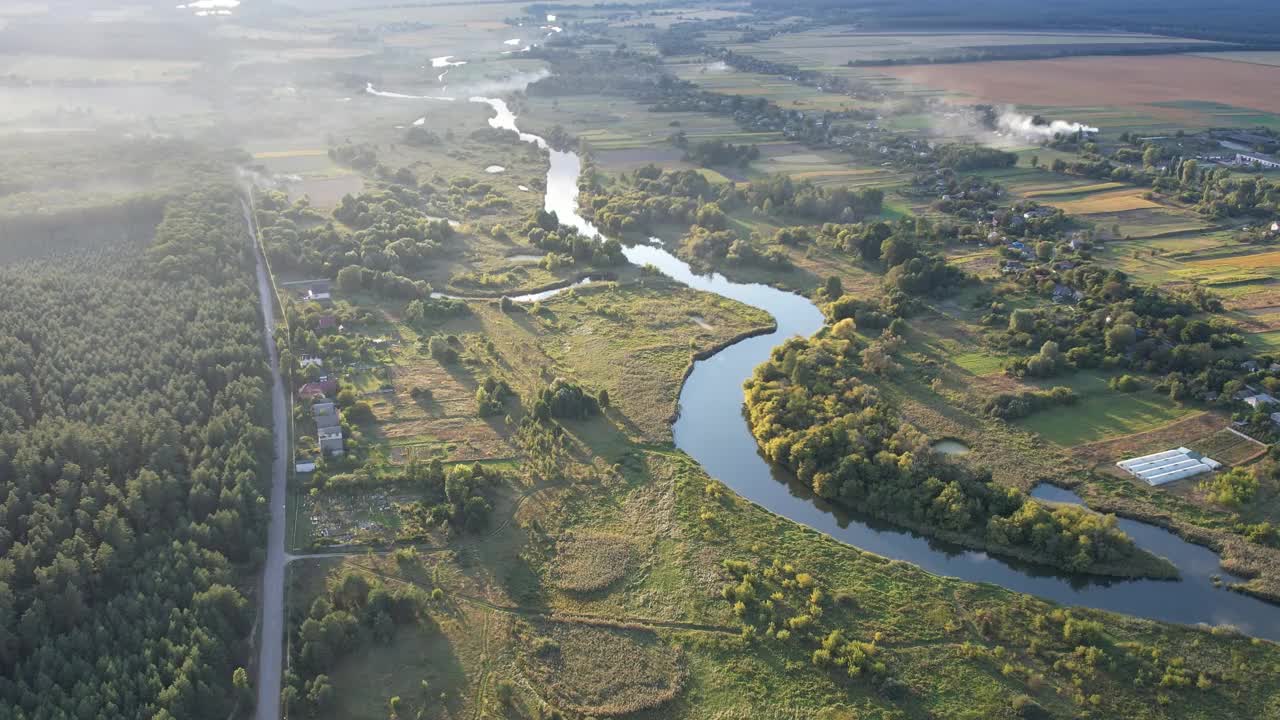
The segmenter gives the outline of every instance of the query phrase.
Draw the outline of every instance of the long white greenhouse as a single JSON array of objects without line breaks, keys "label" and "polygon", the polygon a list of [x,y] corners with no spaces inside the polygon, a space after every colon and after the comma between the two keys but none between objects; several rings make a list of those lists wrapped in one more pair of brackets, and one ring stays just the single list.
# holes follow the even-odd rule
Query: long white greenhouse
[{"label": "long white greenhouse", "polygon": [[1176,449],[1129,459],[1117,463],[1118,467],[1154,486],[1213,471],[1220,467],[1220,463],[1184,447],[1180,447]]}]

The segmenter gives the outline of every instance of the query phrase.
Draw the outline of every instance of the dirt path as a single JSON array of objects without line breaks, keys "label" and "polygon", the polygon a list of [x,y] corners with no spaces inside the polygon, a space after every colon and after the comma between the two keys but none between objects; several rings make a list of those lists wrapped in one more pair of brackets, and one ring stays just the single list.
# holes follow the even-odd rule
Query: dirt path
[{"label": "dirt path", "polygon": [[[636,627],[652,630],[660,629],[733,635],[740,635],[740,628],[721,625],[621,615],[617,616],[579,613],[567,613],[550,611],[545,609],[495,603],[478,596],[454,591],[447,596],[495,612],[527,618],[627,629]],[[400,577],[357,562],[349,562],[352,566],[383,579],[416,587],[429,591],[433,589],[407,578]]]}]

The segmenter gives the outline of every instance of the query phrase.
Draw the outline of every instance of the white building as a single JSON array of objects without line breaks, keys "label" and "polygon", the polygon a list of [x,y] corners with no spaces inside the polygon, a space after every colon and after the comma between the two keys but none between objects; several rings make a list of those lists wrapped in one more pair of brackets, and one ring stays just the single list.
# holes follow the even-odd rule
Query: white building
[{"label": "white building", "polygon": [[1240,165],[1249,166],[1257,165],[1267,169],[1280,169],[1280,160],[1264,154],[1256,153],[1236,153],[1236,163]]},{"label": "white building", "polygon": [[1220,463],[1192,451],[1183,446],[1176,449],[1130,459],[1118,462],[1117,466],[1151,485],[1156,486],[1215,470],[1220,467]]}]

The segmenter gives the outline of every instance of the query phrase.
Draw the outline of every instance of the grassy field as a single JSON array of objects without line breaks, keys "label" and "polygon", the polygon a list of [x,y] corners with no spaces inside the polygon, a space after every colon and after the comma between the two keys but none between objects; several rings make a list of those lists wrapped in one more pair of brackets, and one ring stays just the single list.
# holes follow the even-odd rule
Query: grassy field
[{"label": "grassy field", "polygon": [[[694,353],[714,347],[751,330],[770,327],[770,318],[759,310],[708,294],[695,292],[661,279],[646,278],[619,285],[608,283],[574,289],[535,304],[503,313],[494,300],[471,301],[469,314],[423,331],[398,319],[387,308],[362,297],[348,298],[385,315],[385,320],[348,335],[390,340],[382,362],[342,369],[336,374],[371,406],[375,418],[355,438],[364,446],[365,472],[379,474],[412,460],[440,459],[446,462],[506,461],[521,454],[511,419],[479,416],[475,397],[480,384],[488,377],[503,379],[528,403],[552,378],[569,378],[616,398],[606,413],[628,438],[645,442],[668,441],[681,378]],[[396,506],[415,498],[395,488],[351,495],[347,489],[335,488],[302,498],[302,514],[308,518],[295,540],[303,545],[322,538],[328,543],[383,542],[396,537],[399,522]],[[431,333],[457,336],[462,359],[452,365],[429,355],[425,339]],[[506,416],[520,418],[520,402],[509,401]],[[418,394],[423,388],[431,392],[426,400]]]},{"label": "grassy field", "polygon": [[[1272,645],[1190,628],[1173,628],[1080,609],[1065,612],[1029,597],[933,576],[825,539],[723,492],[680,453],[630,450],[617,457],[619,471],[594,484],[555,488],[522,507],[511,525],[461,543],[459,552],[401,553],[295,565],[294,633],[312,599],[324,590],[326,574],[354,573],[387,588],[411,588],[423,592],[420,620],[398,627],[388,644],[366,640],[327,671],[338,702],[320,717],[383,718],[392,696],[402,717],[422,710],[451,717],[529,717],[544,701],[601,717],[620,713],[636,718],[933,717],[1006,717],[1016,695],[1027,694],[1054,716],[1074,713],[1080,702],[1109,717],[1138,716],[1159,694],[1197,718],[1222,707],[1222,696],[1193,688],[1134,689],[1133,672],[1163,671],[1173,656],[1192,673],[1207,673],[1225,693],[1241,683],[1251,691],[1227,696],[1262,715],[1275,705],[1272,677],[1280,658]],[[822,612],[813,631],[743,640],[738,619],[717,588],[737,582],[722,563],[729,559],[763,570],[776,560],[792,587],[780,586],[775,601],[787,616],[815,602]],[[601,591],[582,597],[556,588],[553,579],[562,537],[621,527],[644,543],[620,580]],[[813,667],[809,657],[819,638],[838,627],[845,638],[867,643],[880,668],[857,677]],[[1098,620],[1107,655],[1117,663],[1085,670],[1070,660],[1076,643],[1063,642],[1063,625]],[[1250,673],[1226,671],[1245,662]],[[1153,661],[1149,647],[1163,648]]]},{"label": "grassy field", "polygon": [[1080,371],[1070,375],[1038,383],[1047,386],[1064,385],[1072,388],[1080,398],[1074,405],[1040,411],[1016,423],[1039,434],[1049,441],[1062,446],[1072,446],[1095,441],[1103,438],[1140,432],[1165,424],[1191,413],[1193,409],[1175,404],[1166,397],[1145,389],[1130,393],[1118,392],[1107,387],[1108,377],[1090,372]]}]

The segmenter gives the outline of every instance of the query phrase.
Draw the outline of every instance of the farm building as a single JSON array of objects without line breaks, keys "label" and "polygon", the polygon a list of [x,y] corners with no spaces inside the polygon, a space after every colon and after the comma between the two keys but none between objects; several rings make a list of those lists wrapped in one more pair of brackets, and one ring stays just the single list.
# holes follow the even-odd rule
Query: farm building
[{"label": "farm building", "polygon": [[1269,169],[1280,169],[1280,159],[1260,153],[1237,153],[1236,158],[1236,164],[1244,166],[1257,166]]},{"label": "farm building", "polygon": [[1183,446],[1176,449],[1130,459],[1118,462],[1117,466],[1151,485],[1156,486],[1219,469],[1220,463],[1192,451]]}]

